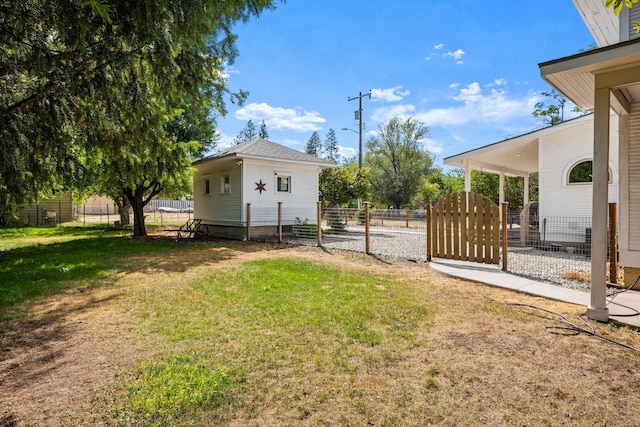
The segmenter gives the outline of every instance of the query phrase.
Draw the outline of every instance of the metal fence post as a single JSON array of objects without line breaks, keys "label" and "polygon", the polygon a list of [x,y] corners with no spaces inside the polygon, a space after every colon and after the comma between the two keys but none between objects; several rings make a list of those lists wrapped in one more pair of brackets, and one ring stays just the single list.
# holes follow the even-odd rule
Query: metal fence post
[{"label": "metal fence post", "polygon": [[409,209],[407,206],[405,209],[405,218],[406,228],[409,228]]},{"label": "metal fence post", "polygon": [[317,204],[317,244],[320,248],[322,245],[322,237],[321,222],[322,206],[322,202],[318,201]]},{"label": "metal fence post", "polygon": [[432,240],[432,228],[430,223],[432,214],[432,205],[427,203],[426,208],[426,258],[427,262],[431,262]]},{"label": "metal fence post", "polygon": [[249,241],[251,236],[250,237],[251,217],[251,203],[247,203],[246,212],[246,240]]},{"label": "metal fence post", "polygon": [[364,202],[365,214],[365,252],[366,254],[370,254],[370,231],[369,210],[369,202]]},{"label": "metal fence post", "polygon": [[278,243],[282,243],[283,240],[282,235],[282,202],[278,202]]},{"label": "metal fence post", "polygon": [[609,281],[613,284],[617,284],[617,273],[618,267],[616,238],[617,234],[616,216],[617,214],[617,205],[614,203],[609,203],[609,258],[610,264]]},{"label": "metal fence post", "polygon": [[508,203],[501,203],[502,216],[501,224],[502,240],[502,253],[503,259],[502,266],[502,270],[506,272],[508,269],[507,243],[508,239],[508,232],[507,221],[508,217],[507,213]]}]

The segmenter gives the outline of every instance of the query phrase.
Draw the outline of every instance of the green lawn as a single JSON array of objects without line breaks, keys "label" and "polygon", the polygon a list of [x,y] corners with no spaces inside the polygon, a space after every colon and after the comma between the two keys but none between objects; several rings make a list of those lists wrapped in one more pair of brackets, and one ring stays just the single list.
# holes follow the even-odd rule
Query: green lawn
[{"label": "green lawn", "polygon": [[133,255],[155,253],[174,249],[175,245],[169,241],[159,241],[152,244],[125,236],[118,230],[106,230],[100,227],[80,228],[52,227],[25,227],[19,228],[0,229],[0,308],[0,320],[6,319],[11,313],[12,306],[40,296],[59,293],[71,288],[88,289],[112,282],[112,276],[117,271],[134,267],[122,262]]},{"label": "green lawn", "polygon": [[[47,229],[0,230],[0,346],[7,347],[4,355],[17,360],[23,352],[32,354],[35,341],[44,351],[11,367],[26,376],[0,383],[0,425],[4,407],[15,403],[10,393],[21,393],[20,408],[31,408],[25,413],[9,406],[9,414],[27,414],[17,420],[26,425],[38,425],[28,414],[47,416],[48,406],[32,396],[33,387],[55,396],[34,372],[45,369],[52,378],[72,378],[59,386],[72,393],[77,365],[91,370],[94,358],[115,363],[98,378],[98,391],[63,406],[61,396],[52,409],[68,425],[251,425],[362,426],[483,425],[591,425],[594,420],[607,420],[607,425],[634,425],[638,415],[633,405],[640,379],[640,355],[587,336],[560,336],[547,333],[548,321],[510,309],[505,302],[523,302],[575,314],[584,309],[432,274],[426,265],[378,261],[366,256],[249,242],[179,242],[169,239],[135,239],[102,229]],[[59,344],[61,339],[72,341],[70,335],[48,337],[39,327],[45,322],[60,322],[68,333],[83,337],[78,352]],[[594,324],[599,334],[640,347],[640,337],[634,330]],[[60,364],[66,353],[79,355],[73,364]],[[34,332],[38,339],[22,337],[12,331]],[[615,360],[616,375],[603,360]],[[47,352],[49,346],[62,354]]]}]

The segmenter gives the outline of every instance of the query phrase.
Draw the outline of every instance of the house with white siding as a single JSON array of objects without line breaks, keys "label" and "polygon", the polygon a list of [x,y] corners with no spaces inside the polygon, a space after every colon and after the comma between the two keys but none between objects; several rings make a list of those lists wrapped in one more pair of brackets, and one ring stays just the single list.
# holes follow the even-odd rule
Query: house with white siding
[{"label": "house with white siding", "polygon": [[[577,173],[583,168],[592,168],[593,152],[593,114],[587,114],[576,118],[472,150],[445,158],[444,164],[464,168],[466,177],[465,186],[470,190],[470,170],[476,170],[497,174],[503,184],[505,176],[523,177],[526,184],[524,189],[529,189],[528,180],[531,173],[538,172],[538,224],[539,240],[543,242],[570,243],[588,243],[588,231],[591,227],[592,193],[591,177],[589,173],[583,174]],[[618,203],[619,174],[618,169],[618,129],[615,125],[610,128],[612,142],[609,155],[609,203]],[[546,225],[561,222],[569,226],[560,228]],[[526,191],[524,197],[525,209],[530,195]],[[504,184],[501,188],[500,200],[504,201]]]},{"label": "house with white siding", "polygon": [[[613,200],[619,200],[619,219],[618,248],[620,265],[625,267],[625,284],[634,284],[640,276],[640,33],[636,27],[640,26],[640,4],[636,3],[631,9],[625,6],[619,15],[615,15],[611,8],[607,8],[604,1],[584,0],[573,0],[574,5],[596,41],[599,48],[577,54],[545,62],[539,64],[541,77],[583,111],[592,111],[592,134],[590,140],[592,144],[591,203],[592,230],[591,241],[591,279],[590,302],[587,311],[588,318],[607,322],[609,315],[606,294],[608,203]],[[514,167],[519,164],[514,150]],[[615,175],[616,151],[617,155],[617,179]],[[545,166],[543,158],[540,168]],[[470,169],[465,166],[466,175]],[[578,162],[580,155],[574,156]]]},{"label": "house with white siding", "polygon": [[640,4],[635,4],[631,10],[625,6],[617,17],[603,2],[590,0],[572,0],[599,47],[590,51],[541,63],[539,67],[542,78],[583,110],[593,111],[594,118],[593,149],[592,221],[591,296],[587,313],[590,318],[604,321],[608,320],[609,312],[606,299],[607,241],[607,203],[609,199],[609,170],[612,129],[618,128],[619,160],[619,200],[620,224],[618,238],[619,262],[625,269],[625,283],[633,284],[640,275],[640,34],[636,29],[636,22],[640,21]]},{"label": "house with white siding", "polygon": [[210,235],[235,239],[246,239],[248,224],[251,237],[276,235],[279,218],[285,230],[293,225],[297,219],[312,224],[316,224],[319,189],[319,171],[324,168],[336,167],[335,163],[259,138],[229,148],[197,161],[191,165],[195,168],[194,181],[194,216],[206,224]]}]

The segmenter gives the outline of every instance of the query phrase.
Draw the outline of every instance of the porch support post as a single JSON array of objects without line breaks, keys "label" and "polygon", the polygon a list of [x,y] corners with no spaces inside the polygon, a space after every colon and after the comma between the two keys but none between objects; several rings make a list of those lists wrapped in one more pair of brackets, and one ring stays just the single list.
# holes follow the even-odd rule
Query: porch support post
[{"label": "porch support post", "polygon": [[469,159],[463,159],[465,175],[464,173],[464,191],[468,193],[471,191],[471,163]]},{"label": "porch support post", "polygon": [[505,175],[504,171],[501,171],[499,175],[499,202],[500,204],[505,203],[505,193],[504,195],[505,189]]},{"label": "porch support post", "polygon": [[592,187],[593,194],[592,207],[591,278],[590,304],[587,310],[587,316],[591,319],[606,322],[609,318],[609,313],[606,303],[607,224],[608,204],[608,174],[609,152],[610,92],[609,87],[599,87],[598,78],[596,74],[596,82],[594,110],[594,147],[593,154]]},{"label": "porch support post", "polygon": [[530,176],[528,172],[524,174],[524,185],[523,183],[524,189],[523,202],[523,206],[526,206],[529,202],[530,195],[529,192],[529,180]]}]

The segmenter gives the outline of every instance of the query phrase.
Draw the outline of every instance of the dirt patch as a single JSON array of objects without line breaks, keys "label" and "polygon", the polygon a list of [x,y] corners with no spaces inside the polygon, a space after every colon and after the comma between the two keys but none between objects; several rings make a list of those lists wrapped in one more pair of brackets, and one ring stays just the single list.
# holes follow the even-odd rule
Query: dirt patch
[{"label": "dirt patch", "polygon": [[[573,315],[583,312],[584,308],[545,300],[440,276],[430,271],[426,264],[395,260],[379,260],[345,252],[326,252],[316,248],[258,244],[231,244],[227,247],[209,247],[200,241],[201,251],[177,251],[126,261],[138,264],[140,268],[114,278],[113,283],[88,291],[75,291],[41,300],[29,306],[27,316],[9,324],[0,324],[0,426],[116,424],[111,412],[118,397],[118,379],[130,377],[139,360],[153,357],[154,349],[142,344],[132,298],[157,287],[177,273],[187,280],[217,269],[229,269],[242,262],[269,257],[289,257],[304,258],[414,281],[416,298],[437,302],[440,311],[432,325],[420,333],[415,349],[401,357],[370,355],[370,365],[389,364],[390,368],[381,375],[358,377],[358,388],[377,387],[367,399],[379,392],[379,410],[384,410],[384,398],[406,399],[406,404],[424,408],[426,425],[524,425],[533,419],[547,425],[578,425],[598,421],[599,425],[632,425],[640,362],[637,354],[585,336],[556,336],[543,330],[544,323],[510,311],[505,302],[526,302]],[[240,425],[276,424],[283,419],[275,407],[272,418],[259,420],[249,411],[239,411],[233,423]],[[640,339],[632,331],[597,325],[597,332],[640,346]],[[316,419],[307,414],[303,424],[312,425]],[[362,407],[376,407],[363,397]]]}]

